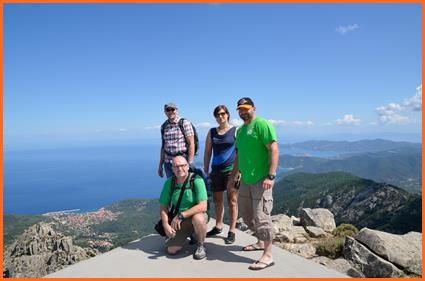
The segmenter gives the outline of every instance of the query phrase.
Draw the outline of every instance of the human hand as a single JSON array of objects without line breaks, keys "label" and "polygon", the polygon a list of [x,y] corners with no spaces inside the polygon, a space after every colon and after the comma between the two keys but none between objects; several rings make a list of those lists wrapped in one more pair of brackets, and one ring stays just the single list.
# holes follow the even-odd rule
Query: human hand
[{"label": "human hand", "polygon": [[267,190],[273,187],[274,183],[274,180],[271,180],[267,178],[265,179],[264,179],[263,183],[263,187],[266,191]]},{"label": "human hand", "polygon": [[164,228],[166,235],[168,238],[172,238],[176,236],[176,232],[168,223]]},{"label": "human hand", "polygon": [[183,221],[179,219],[178,216],[175,216],[172,221],[171,224],[172,228],[176,231],[181,229],[181,221]]}]

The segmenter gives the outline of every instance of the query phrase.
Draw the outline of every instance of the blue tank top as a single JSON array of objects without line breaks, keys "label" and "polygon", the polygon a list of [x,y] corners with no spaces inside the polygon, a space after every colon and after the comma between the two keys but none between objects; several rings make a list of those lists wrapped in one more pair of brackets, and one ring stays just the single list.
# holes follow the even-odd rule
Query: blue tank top
[{"label": "blue tank top", "polygon": [[231,166],[235,160],[236,156],[235,143],[235,135],[236,127],[231,127],[224,135],[219,135],[216,128],[210,128],[210,134],[212,142],[213,157],[212,162],[212,171],[221,171]]}]

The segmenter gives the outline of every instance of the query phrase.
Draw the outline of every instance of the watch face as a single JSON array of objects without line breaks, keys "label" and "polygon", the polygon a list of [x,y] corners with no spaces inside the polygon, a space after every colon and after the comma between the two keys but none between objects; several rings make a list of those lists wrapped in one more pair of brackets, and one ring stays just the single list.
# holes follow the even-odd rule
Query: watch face
[{"label": "watch face", "polygon": [[275,178],[275,176],[273,175],[268,175],[268,177],[270,180],[274,180]]}]

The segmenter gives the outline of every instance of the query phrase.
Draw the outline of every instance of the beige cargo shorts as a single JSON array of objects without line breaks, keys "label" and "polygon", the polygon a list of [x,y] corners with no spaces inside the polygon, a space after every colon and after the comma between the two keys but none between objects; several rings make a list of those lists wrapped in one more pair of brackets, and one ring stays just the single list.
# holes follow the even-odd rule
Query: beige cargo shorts
[{"label": "beige cargo shorts", "polygon": [[248,228],[253,231],[255,236],[260,240],[265,241],[271,241],[274,236],[274,230],[271,218],[271,213],[273,206],[273,199],[272,192],[273,188],[266,190],[262,186],[264,178],[254,184],[250,185],[241,182],[238,198],[238,203],[239,213],[243,219],[245,224],[247,224]]},{"label": "beige cargo shorts", "polygon": [[[176,236],[172,238],[167,239],[165,245],[166,247],[175,246],[180,246],[182,247],[185,243],[188,237],[194,232],[194,228],[192,222],[192,217],[188,217],[190,218],[186,218],[180,223],[181,229],[176,232]],[[208,217],[207,213],[203,213],[206,222],[208,222]]]}]

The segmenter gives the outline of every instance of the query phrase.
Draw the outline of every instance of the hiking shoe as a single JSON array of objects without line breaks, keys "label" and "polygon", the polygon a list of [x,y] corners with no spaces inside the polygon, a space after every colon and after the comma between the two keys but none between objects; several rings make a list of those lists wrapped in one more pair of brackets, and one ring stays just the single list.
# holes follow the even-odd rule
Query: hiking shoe
[{"label": "hiking shoe", "polygon": [[197,248],[194,254],[193,253],[193,258],[197,260],[200,260],[206,257],[207,256],[207,252],[206,249],[203,244],[198,244]]},{"label": "hiking shoe", "polygon": [[190,237],[189,245],[193,245],[198,243],[196,242],[198,242],[196,237],[194,233],[192,233]]},{"label": "hiking shoe", "polygon": [[235,241],[235,233],[230,231],[229,230],[227,238],[224,239],[226,245],[227,244],[233,244]]},{"label": "hiking shoe", "polygon": [[222,229],[220,229],[216,227],[213,228],[213,229],[206,233],[206,237],[209,237],[222,233]]}]

